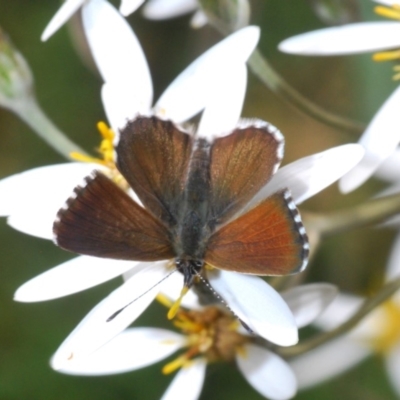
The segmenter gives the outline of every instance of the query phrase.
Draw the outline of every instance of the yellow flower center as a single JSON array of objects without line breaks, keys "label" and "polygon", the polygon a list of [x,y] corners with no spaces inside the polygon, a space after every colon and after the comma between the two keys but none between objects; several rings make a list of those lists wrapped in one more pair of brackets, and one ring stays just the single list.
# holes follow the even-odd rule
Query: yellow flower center
[{"label": "yellow flower center", "polygon": [[379,311],[383,312],[382,317],[380,324],[380,331],[376,338],[375,337],[373,341],[373,345],[376,351],[385,353],[389,351],[396,345],[400,342],[400,306],[391,300],[382,305]]},{"label": "yellow flower center", "polygon": [[89,163],[95,163],[103,166],[107,168],[107,174],[109,177],[111,179],[123,189],[127,191],[129,187],[124,177],[120,173],[117,168],[115,162],[115,153],[114,144],[115,134],[112,129],[108,127],[106,123],[101,121],[97,123],[97,128],[102,138],[100,145],[96,150],[99,153],[100,157],[91,157],[77,152],[73,152],[70,154],[71,158],[77,161]]},{"label": "yellow flower center", "polygon": [[[215,306],[211,306],[202,310],[196,311],[184,311],[180,309],[176,312],[176,316],[173,324],[186,335],[186,345],[187,349],[184,354],[180,355],[174,360],[163,367],[162,371],[165,375],[173,372],[179,368],[188,367],[192,362],[192,358],[200,356],[205,357],[208,362],[225,361],[230,361],[234,359],[236,353],[243,351],[243,345],[250,340],[250,337],[245,336],[237,332],[238,325],[238,321]],[[158,296],[157,299],[161,301],[164,305],[170,306],[171,302],[163,296]]]},{"label": "yellow flower center", "polygon": [[[390,6],[376,6],[374,9],[375,13],[383,17],[398,20],[400,21],[400,5],[396,4]],[[373,60],[378,62],[385,61],[390,61],[400,59],[400,49],[395,49],[397,50],[392,50],[375,53],[373,56]],[[394,80],[400,80],[400,75],[399,66],[394,67],[395,73],[393,77]]]}]

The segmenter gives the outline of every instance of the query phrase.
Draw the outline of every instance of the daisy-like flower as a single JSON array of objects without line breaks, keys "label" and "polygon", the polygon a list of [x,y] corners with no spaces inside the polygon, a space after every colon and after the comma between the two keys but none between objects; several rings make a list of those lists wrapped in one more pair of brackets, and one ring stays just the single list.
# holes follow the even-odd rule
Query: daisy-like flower
[{"label": "daisy-like flower", "polygon": [[[162,372],[167,375],[180,369],[163,395],[163,400],[180,398],[185,392],[185,398],[193,400],[199,398],[205,378],[205,372],[207,364],[218,362],[229,362],[234,360],[244,377],[253,388],[266,398],[283,400],[293,397],[296,392],[296,379],[288,364],[280,357],[272,351],[255,343],[255,338],[247,333],[233,316],[217,306],[200,307],[194,298],[185,300],[187,310],[179,309],[173,324],[181,333],[155,328],[130,328],[115,337],[102,347],[86,357],[70,360],[59,365],[59,350],[53,357],[51,363],[53,367],[63,373],[78,375],[100,375],[113,374],[131,371],[159,362],[179,350],[184,351],[178,357],[164,365]],[[296,324],[300,328],[312,322],[332,300],[336,294],[336,290],[333,286],[324,284],[312,284],[291,289],[283,294],[296,319]],[[163,294],[159,298],[168,308],[172,302]]]},{"label": "daisy-like flower", "polygon": [[[209,50],[189,66],[167,89],[152,109],[152,85],[147,63],[135,35],[120,14],[107,1],[95,0],[86,6],[83,13],[85,30],[95,59],[103,78],[102,99],[109,120],[115,131],[138,113],[145,114],[156,113],[180,123],[204,109],[199,129],[210,133],[232,129],[239,117],[246,88],[246,71],[245,62],[257,43],[259,32],[257,27],[249,27],[229,37]],[[52,227],[57,213],[78,184],[96,168],[111,176],[116,172],[114,163],[113,132],[103,124],[99,124],[103,139],[101,149],[102,159],[79,157],[86,162],[80,162],[41,167],[12,176],[0,181],[1,202],[0,215],[8,216],[8,223],[20,231],[46,239],[53,239]],[[67,295],[93,286],[119,275],[139,263],[103,259],[83,256],[68,261],[30,281],[17,290],[15,297],[17,301],[42,301]],[[227,104],[226,108],[220,109],[220,103]]]},{"label": "daisy-like flower", "polygon": [[[43,32],[41,38],[42,41],[46,41],[48,39],[59,29],[80,9],[84,10],[87,7],[89,7],[92,0],[65,0],[64,2],[50,21]],[[121,0],[120,6],[119,10],[122,15],[128,16],[136,10],[145,0]]]},{"label": "daisy-like flower", "polygon": [[[297,377],[300,389],[311,387],[336,376],[355,366],[371,354],[381,354],[384,358],[389,379],[396,393],[400,396],[400,293],[396,293],[392,298],[366,316],[360,324],[349,333],[304,354],[291,361],[291,365]],[[324,330],[330,330],[343,323],[359,309],[363,302],[363,298],[345,294],[339,294],[336,298],[316,322],[317,326]],[[397,235],[387,267],[386,276],[387,281],[400,277],[400,235]]]},{"label": "daisy-like flower", "polygon": [[[60,365],[69,360],[86,356],[102,346],[127,327],[137,318],[159,291],[164,291],[176,278],[182,288],[182,277],[177,273],[165,279],[171,270],[167,268],[168,262],[161,261],[156,263],[141,263],[133,270],[129,272],[127,281],[102,301],[85,317],[64,342],[57,354],[57,361]],[[283,346],[290,346],[298,341],[297,327],[292,314],[279,294],[260,277],[219,270],[207,271],[207,276],[212,286],[225,301],[233,312],[255,333],[273,343]],[[278,170],[268,184],[254,197],[243,211],[281,189],[290,186],[294,202],[299,204],[333,181],[359,161],[363,154],[362,146],[350,144],[328,150],[318,154],[301,159]],[[173,293],[169,292],[171,297],[176,296],[178,289]],[[190,295],[190,291],[183,299]]]},{"label": "daisy-like flower", "polygon": [[[377,1],[383,4],[374,8],[378,14],[396,20],[397,22],[382,21],[376,22],[363,22],[328,28],[302,34],[289,38],[279,44],[279,49],[284,52],[292,54],[322,56],[345,55],[365,52],[382,51],[374,55],[374,61],[394,60],[400,58],[400,15],[400,4],[396,1]],[[392,155],[397,159],[399,155],[393,155],[400,141],[400,128],[398,116],[398,109],[400,102],[400,88],[397,88],[381,107],[378,111],[361,137],[359,141],[366,149],[365,155],[359,165],[343,177],[340,181],[340,187],[343,192],[349,192],[355,189],[363,183],[387,160],[387,162],[379,176],[385,175],[385,171],[394,169],[388,167],[393,160],[387,158]],[[394,79],[399,79],[400,75],[396,74]],[[394,68],[398,70],[398,66]]]}]

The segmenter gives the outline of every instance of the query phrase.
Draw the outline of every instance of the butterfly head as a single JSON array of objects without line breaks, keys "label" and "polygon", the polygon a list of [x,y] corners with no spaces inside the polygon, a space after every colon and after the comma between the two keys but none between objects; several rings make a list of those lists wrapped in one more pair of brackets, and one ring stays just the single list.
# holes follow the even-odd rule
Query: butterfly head
[{"label": "butterfly head", "polygon": [[184,259],[176,259],[175,263],[177,270],[183,274],[184,278],[184,287],[190,288],[193,285],[195,277],[197,277],[201,270],[204,264],[204,260]]}]

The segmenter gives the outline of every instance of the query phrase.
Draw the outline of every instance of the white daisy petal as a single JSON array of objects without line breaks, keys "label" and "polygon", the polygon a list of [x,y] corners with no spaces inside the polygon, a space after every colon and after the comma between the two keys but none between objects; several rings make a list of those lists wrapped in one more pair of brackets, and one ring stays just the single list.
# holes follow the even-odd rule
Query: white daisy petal
[{"label": "white daisy petal", "polygon": [[142,115],[149,115],[149,110],[148,105],[142,103],[139,98],[135,96],[136,92],[134,86],[129,87],[130,83],[120,84],[122,83],[104,83],[101,92],[102,103],[108,120],[113,130],[118,134],[120,129],[124,128],[126,125],[128,120],[134,119],[138,114]]},{"label": "white daisy petal", "polygon": [[7,222],[16,229],[29,234],[47,239],[53,239],[52,227],[57,213],[67,200],[72,194],[75,187],[83,182],[84,177],[88,175],[95,169],[100,169],[104,168],[96,164],[82,163],[66,163],[32,169],[22,173],[11,176],[0,181],[0,193],[1,197],[0,208],[0,215],[11,215]]},{"label": "white daisy petal", "polygon": [[394,5],[399,4],[399,0],[373,0],[374,2],[385,5],[390,6]]},{"label": "white daisy petal", "polygon": [[295,203],[300,204],[333,183],[354,167],[361,159],[364,154],[364,148],[357,144],[348,144],[329,149],[325,151],[298,160],[279,169],[272,178],[256,195],[246,206],[242,212],[244,212],[279,190],[285,188],[289,188]]},{"label": "white daisy petal", "polygon": [[226,71],[219,77],[218,82],[213,88],[210,88],[210,93],[206,107],[202,115],[197,131],[198,136],[211,138],[218,134],[222,135],[231,132],[236,126],[241,114],[247,83],[247,69],[244,63],[236,66],[234,65],[227,71]]},{"label": "white daisy petal", "polygon": [[285,300],[292,312],[296,321],[298,328],[304,327],[314,321],[326,308],[333,300],[337,294],[337,288],[333,285],[322,283],[315,283],[313,284],[308,284],[295,287],[288,290],[282,293],[281,294],[284,300]]},{"label": "white daisy petal", "polygon": [[244,354],[239,353],[236,358],[237,363],[240,370],[251,386],[266,398],[274,400],[283,400],[292,398],[296,394],[297,386],[296,378],[289,366],[285,361],[271,351],[255,345],[247,344],[244,348]]},{"label": "white daisy petal", "polygon": [[[152,83],[150,73],[144,53],[136,36],[127,22],[113,6],[105,0],[92,0],[84,6],[82,12],[84,29],[94,58],[101,74],[103,78],[104,82],[115,84],[122,89],[126,87],[129,93],[122,93],[122,97],[127,98],[130,94],[134,105],[138,103],[143,105],[143,108],[149,109],[152,102]],[[131,117],[134,110],[126,117]]]},{"label": "white daisy petal", "polygon": [[208,22],[208,20],[207,15],[201,10],[197,10],[199,11],[196,11],[191,19],[190,24],[192,28],[197,29],[204,27]]},{"label": "white daisy petal", "polygon": [[327,28],[298,35],[287,39],[281,42],[278,47],[280,51],[293,54],[325,56],[332,55],[341,55],[375,51],[387,49],[400,46],[400,23],[396,22],[380,21],[378,22],[364,22],[349,24],[343,26]]},{"label": "white daisy petal", "polygon": [[135,267],[139,263],[134,261],[113,260],[88,256],[80,256],[63,263],[39,275],[20,286],[15,293],[14,300],[22,302],[35,302],[49,300],[69,295],[95,286],[114,278]]},{"label": "white daisy petal", "polygon": [[244,63],[252,53],[259,39],[260,31],[258,27],[250,26],[237,31],[211,48],[191,64],[175,79],[162,95],[155,106],[155,113],[162,117],[171,119],[178,123],[186,120],[193,116],[203,109],[212,99],[214,93],[211,89],[218,87],[220,77],[235,65]]},{"label": "white daisy petal", "polygon": [[197,400],[200,396],[205,376],[207,361],[203,358],[199,358],[194,360],[186,367],[181,368],[174,378],[162,397],[161,400],[175,400],[183,398],[186,400]]},{"label": "white daisy petal", "polygon": [[124,16],[128,16],[134,12],[143,4],[144,0],[121,0],[121,4],[119,9],[120,13]]},{"label": "white daisy petal", "polygon": [[364,300],[360,297],[348,294],[339,293],[329,306],[326,309],[324,313],[320,316],[316,322],[317,326],[325,330],[330,330],[335,328],[349,319],[361,306]]},{"label": "white daisy petal", "polygon": [[198,4],[197,0],[148,0],[145,5],[143,9],[143,14],[146,18],[155,20],[166,19],[177,17],[196,10],[198,8]]},{"label": "white daisy petal", "polygon": [[116,374],[134,370],[156,363],[169,356],[180,348],[185,344],[185,337],[176,333],[164,329],[148,328],[139,328],[127,329],[92,354],[69,363],[66,367],[58,372],[75,375],[101,375]]},{"label": "white daisy petal", "polygon": [[[165,267],[166,262],[157,262],[153,263],[144,263],[136,267],[136,274],[108,296],[94,308],[88,314],[72,332],[61,345],[53,357],[51,366],[55,369],[60,369],[67,368],[68,362],[88,355],[99,348],[123,330],[139,316],[149,305],[160,290],[160,285],[156,285],[167,275],[168,271]],[[121,312],[110,320],[108,319],[125,306],[126,308]],[[127,305],[134,300],[133,304]]]},{"label": "white daisy petal", "polygon": [[386,280],[389,281],[398,278],[400,275],[400,233],[398,233],[392,246],[390,257],[386,268]]},{"label": "white daisy petal", "polygon": [[379,178],[391,182],[398,182],[400,177],[399,173],[400,169],[400,150],[398,147],[379,167],[376,171],[374,175]]},{"label": "white daisy petal", "polygon": [[40,40],[45,41],[57,31],[61,26],[65,24],[68,19],[82,6],[85,0],[66,0],[61,6],[57,12],[53,17],[46,27],[43,33]]},{"label": "white daisy petal", "polygon": [[297,378],[299,389],[302,389],[316,385],[334,377],[352,368],[358,364],[371,354],[371,350],[366,345],[345,336],[341,337],[306,353],[290,361],[290,365]]},{"label": "white daisy petal", "polygon": [[279,294],[261,278],[232,272],[221,271],[219,273],[209,274],[210,282],[212,286],[222,297],[237,316],[247,324],[254,332],[277,345],[288,346],[295,344],[298,340],[298,334],[295,320],[288,306]]},{"label": "white daisy petal", "polygon": [[358,142],[365,147],[366,151],[364,157],[358,165],[347,174],[341,178],[339,186],[342,192],[347,193],[357,188],[371,176],[383,161],[393,153],[400,141],[400,124],[398,116],[398,110],[400,102],[400,87],[398,87],[385,102],[377,112]]},{"label": "white daisy petal", "polygon": [[398,396],[400,396],[400,342],[395,347],[391,349],[386,356],[385,359],[386,368],[390,381]]}]

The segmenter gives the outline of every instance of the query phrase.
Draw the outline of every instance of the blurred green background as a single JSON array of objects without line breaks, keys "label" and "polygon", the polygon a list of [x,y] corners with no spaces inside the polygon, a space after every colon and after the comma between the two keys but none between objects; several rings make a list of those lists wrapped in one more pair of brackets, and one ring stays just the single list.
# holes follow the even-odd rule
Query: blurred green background
[{"label": "blurred green background", "polygon": [[[131,373],[99,378],[65,376],[50,369],[48,360],[62,341],[90,309],[120,283],[119,279],[75,295],[53,301],[31,304],[13,303],[13,292],[25,281],[71,257],[49,242],[19,233],[7,226],[5,219],[0,219],[0,316],[0,399],[52,399],[67,400],[81,398],[89,400],[159,399],[172,377],[160,374],[163,363]],[[253,13],[251,22],[263,28],[259,47],[275,68],[296,88],[313,101],[333,112],[367,123],[396,85],[391,79],[391,64],[373,64],[370,55],[324,58],[302,58],[278,53],[276,46],[281,40],[291,35],[326,26],[313,11],[313,1],[258,0],[251,2]],[[77,53],[69,33],[73,27],[64,27],[46,43],[40,43],[40,34],[61,3],[56,0],[0,0],[0,24],[26,58],[34,74],[39,102],[51,119],[76,142],[91,152],[99,142],[95,122],[105,119],[99,95],[101,81],[94,71],[86,67]],[[393,231],[372,229],[359,230],[329,238],[322,245],[310,268],[309,280],[333,282],[344,290],[362,294],[376,288],[381,281],[393,237]],[[162,22],[154,22],[143,19],[140,11],[128,18],[141,42],[148,59],[154,82],[156,98],[168,84],[187,64],[221,38],[209,26],[195,32],[189,25],[190,16]],[[250,73],[244,116],[262,118],[278,126],[286,137],[285,163],[339,144],[356,141],[356,136],[327,127],[302,114],[272,93]],[[8,111],[0,109],[0,178],[35,167],[65,161],[36,136],[29,128]],[[299,394],[298,399],[391,399],[396,398],[387,381],[381,358],[373,357],[356,369],[326,384]],[[235,367],[216,364],[208,369],[202,399],[261,399],[259,395],[248,386]],[[304,204],[303,209],[317,211],[332,210],[356,204],[372,195],[383,185],[373,180],[349,196],[341,196],[335,185]],[[168,326],[163,308],[155,303],[142,317],[136,325]],[[350,19],[380,19],[373,15],[371,1],[350,2],[356,7]]]}]

